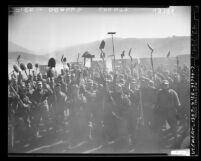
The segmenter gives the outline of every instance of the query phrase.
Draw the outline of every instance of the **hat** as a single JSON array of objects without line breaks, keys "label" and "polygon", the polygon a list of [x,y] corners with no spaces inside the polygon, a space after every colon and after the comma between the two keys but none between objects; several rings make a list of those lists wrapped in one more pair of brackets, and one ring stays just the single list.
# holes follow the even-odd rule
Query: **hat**
[{"label": "hat", "polygon": [[165,85],[169,84],[168,80],[164,80],[163,79],[162,84],[167,84]]},{"label": "hat", "polygon": [[42,86],[42,81],[37,81],[37,84],[40,85],[41,84]]}]

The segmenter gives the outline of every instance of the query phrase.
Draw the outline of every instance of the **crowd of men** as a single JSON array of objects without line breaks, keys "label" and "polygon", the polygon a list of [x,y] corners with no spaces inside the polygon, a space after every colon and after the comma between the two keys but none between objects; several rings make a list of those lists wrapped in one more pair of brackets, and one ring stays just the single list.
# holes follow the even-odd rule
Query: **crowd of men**
[{"label": "crowd of men", "polygon": [[139,63],[136,67],[131,68],[117,69],[113,71],[107,71],[97,64],[98,68],[94,69],[78,65],[71,66],[61,69],[61,73],[55,75],[54,69],[50,69],[44,74],[34,71],[27,76],[23,76],[22,71],[12,73],[8,79],[8,119],[13,121],[16,130],[19,129],[31,129],[31,137],[40,137],[39,124],[43,122],[47,130],[53,125],[55,131],[61,128],[66,128],[66,121],[70,130],[69,139],[72,142],[79,139],[83,140],[88,138],[102,142],[112,141],[120,138],[130,142],[128,144],[135,144],[137,131],[140,126],[146,127],[159,134],[164,125],[168,122],[171,131],[176,138],[177,136],[178,121],[188,129],[190,125],[189,119],[190,111],[190,69],[186,66],[180,66],[173,71],[168,71],[167,69],[159,67],[153,72],[151,69],[142,67]]}]

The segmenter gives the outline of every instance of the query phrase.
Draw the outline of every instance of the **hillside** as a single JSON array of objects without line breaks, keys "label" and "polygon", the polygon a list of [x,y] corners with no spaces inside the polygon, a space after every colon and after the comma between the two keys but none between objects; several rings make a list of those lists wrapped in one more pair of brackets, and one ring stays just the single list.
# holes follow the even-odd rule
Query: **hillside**
[{"label": "hillside", "polygon": [[8,44],[8,52],[17,52],[15,51],[26,53],[33,53],[33,52],[17,44],[13,42],[9,41]]},{"label": "hillside", "polygon": [[[172,56],[190,54],[190,37],[171,37],[169,38],[158,38],[148,39],[126,38],[127,39],[119,38],[114,38],[114,42],[115,52],[116,58],[120,58],[120,55],[124,49],[125,51],[125,58],[129,58],[128,56],[128,52],[130,48],[132,48],[131,55],[134,57],[138,57],[140,58],[145,57],[149,57],[150,50],[147,46],[147,41],[154,49],[153,57],[165,57],[170,49],[171,55]],[[66,48],[56,52],[52,53],[57,58],[55,59],[60,60],[61,56],[63,54],[67,57],[68,61],[76,61],[77,57],[78,52],[79,53],[83,54],[85,51],[89,51],[90,53],[95,55],[95,59],[100,59],[100,53],[99,46],[101,41],[96,41],[94,42],[75,46]],[[108,38],[109,39],[105,39],[105,48],[103,51],[107,54],[105,55],[109,55],[113,54],[112,51],[112,40]]]},{"label": "hillside", "polygon": [[32,63],[37,62],[43,62],[47,60],[48,60],[48,56],[46,55],[38,55],[22,52],[17,51],[15,52],[8,52],[8,59],[11,60],[16,61],[17,58],[20,54],[21,56],[21,61],[24,62],[34,62]]},{"label": "hillside", "polygon": [[24,48],[23,47],[12,42],[8,42],[8,61],[9,59],[8,63],[10,64],[14,62],[15,63],[18,56],[21,55],[21,61],[25,63],[29,62],[36,63],[38,62],[43,63],[48,61],[46,60],[50,57],[49,56],[48,54],[44,55],[36,55],[36,53],[34,53],[34,52]]}]

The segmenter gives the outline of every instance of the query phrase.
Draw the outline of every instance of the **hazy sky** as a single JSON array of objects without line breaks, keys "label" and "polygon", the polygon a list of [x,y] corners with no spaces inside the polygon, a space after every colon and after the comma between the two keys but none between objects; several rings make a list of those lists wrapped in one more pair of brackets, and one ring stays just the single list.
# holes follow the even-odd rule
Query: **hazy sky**
[{"label": "hazy sky", "polygon": [[129,37],[142,38],[152,38],[174,36],[172,35],[181,36],[190,36],[191,30],[191,7],[180,7],[172,7],[164,9],[145,8],[141,9],[137,8],[67,8],[40,8],[19,8],[15,8],[15,14],[9,17],[8,40],[20,45],[39,54],[45,53],[69,46],[100,40],[112,37],[106,33],[112,31],[117,32],[115,36],[125,38]]}]

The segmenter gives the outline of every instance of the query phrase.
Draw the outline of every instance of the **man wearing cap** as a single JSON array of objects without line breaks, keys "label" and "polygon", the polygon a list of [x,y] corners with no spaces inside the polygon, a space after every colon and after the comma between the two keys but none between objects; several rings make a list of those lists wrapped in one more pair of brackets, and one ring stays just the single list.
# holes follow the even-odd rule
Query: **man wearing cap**
[{"label": "man wearing cap", "polygon": [[35,110],[34,108],[33,113],[33,123],[32,125],[36,133],[36,137],[39,136],[39,125],[41,117],[47,126],[48,126],[48,114],[49,108],[47,100],[48,97],[53,94],[52,90],[46,86],[44,88],[42,82],[43,81],[38,81],[37,84],[37,88],[33,93],[31,102],[32,101],[34,105]]},{"label": "man wearing cap", "polygon": [[179,100],[178,95],[174,90],[169,88],[169,83],[167,80],[163,80],[161,87],[161,88],[158,92],[157,96],[156,103],[154,111],[155,111],[154,118],[155,118],[154,125],[155,130],[159,132],[160,129],[163,124],[164,124],[166,120],[170,126],[170,131],[174,134],[172,135],[176,138],[177,123],[176,114],[177,116],[177,111],[181,105]]}]

